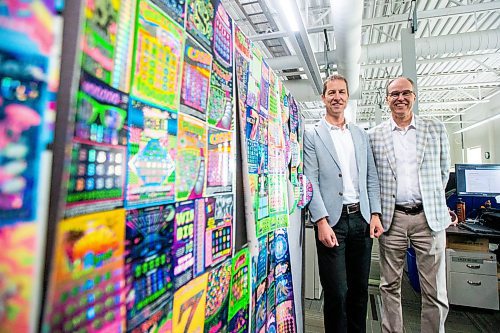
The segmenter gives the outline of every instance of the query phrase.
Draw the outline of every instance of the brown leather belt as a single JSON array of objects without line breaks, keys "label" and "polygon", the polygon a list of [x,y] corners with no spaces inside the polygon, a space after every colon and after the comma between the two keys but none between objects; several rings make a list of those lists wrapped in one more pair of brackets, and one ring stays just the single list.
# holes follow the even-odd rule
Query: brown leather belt
[{"label": "brown leather belt", "polygon": [[423,206],[422,204],[418,204],[414,206],[409,206],[411,207],[396,204],[395,206],[395,210],[403,212],[409,215],[415,215],[420,214],[423,210]]},{"label": "brown leather belt", "polygon": [[352,204],[344,204],[342,210],[342,214],[351,214],[356,213],[360,211],[360,204],[358,203],[354,203]]}]

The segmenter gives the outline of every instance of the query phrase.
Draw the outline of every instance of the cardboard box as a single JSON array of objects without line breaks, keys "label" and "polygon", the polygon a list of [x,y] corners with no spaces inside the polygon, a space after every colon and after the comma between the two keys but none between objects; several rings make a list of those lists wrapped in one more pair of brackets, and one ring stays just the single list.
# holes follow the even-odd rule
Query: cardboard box
[{"label": "cardboard box", "polygon": [[489,240],[486,238],[471,238],[466,236],[454,235],[447,235],[447,248],[458,250],[467,251],[484,252],[489,253]]}]

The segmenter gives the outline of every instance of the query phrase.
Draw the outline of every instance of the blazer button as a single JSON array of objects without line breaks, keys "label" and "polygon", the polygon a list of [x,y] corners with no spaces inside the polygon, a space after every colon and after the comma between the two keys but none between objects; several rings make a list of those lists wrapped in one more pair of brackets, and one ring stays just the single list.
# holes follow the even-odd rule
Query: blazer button
[{"label": "blazer button", "polygon": [[337,175],[340,177],[342,177],[342,174]]},{"label": "blazer button", "polygon": [[344,194],[341,192],[339,192],[339,195],[342,196]]},{"label": "blazer button", "polygon": [[392,197],[395,198],[396,197],[393,193]]}]

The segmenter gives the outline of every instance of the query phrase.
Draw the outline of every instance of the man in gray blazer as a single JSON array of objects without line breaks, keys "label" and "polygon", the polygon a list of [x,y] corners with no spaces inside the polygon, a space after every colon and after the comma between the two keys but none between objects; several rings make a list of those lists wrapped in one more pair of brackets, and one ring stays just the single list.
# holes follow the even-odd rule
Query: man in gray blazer
[{"label": "man in gray blazer", "polygon": [[380,251],[382,314],[382,332],[403,332],[401,297],[401,281],[408,240],[415,250],[422,294],[421,332],[444,332],[444,325],[448,311],[445,269],[445,230],[451,221],[446,204],[444,189],[447,183],[450,165],[449,146],[446,130],[442,123],[432,119],[424,119],[412,114],[412,108],[416,98],[413,81],[403,76],[390,81],[386,89],[386,100],[391,110],[390,119],[373,128],[369,134],[381,187],[382,221],[385,232],[379,239]]},{"label": "man in gray blazer", "polygon": [[309,205],[309,209],[315,228],[320,280],[324,290],[324,316],[325,332],[365,332],[368,294],[368,285],[373,237],[379,237],[383,231],[379,216],[381,211],[378,179],[368,136],[363,130],[353,124],[347,124],[344,115],[349,95],[347,79],[339,75],[332,75],[324,83],[322,97],[326,111],[325,118],[319,121],[313,128],[306,131],[304,137],[304,173],[313,184],[313,195]]}]

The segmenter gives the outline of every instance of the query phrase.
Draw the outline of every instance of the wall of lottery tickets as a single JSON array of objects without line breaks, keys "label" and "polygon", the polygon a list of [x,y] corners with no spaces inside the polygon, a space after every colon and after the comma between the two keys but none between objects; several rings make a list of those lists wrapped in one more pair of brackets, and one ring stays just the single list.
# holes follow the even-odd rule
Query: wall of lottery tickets
[{"label": "wall of lottery tickets", "polygon": [[[63,193],[60,202],[51,206],[56,220],[49,220],[48,269],[41,331],[54,332],[297,332],[297,325],[287,229],[290,214],[304,203],[301,187],[301,126],[297,104],[262,58],[260,52],[236,26],[219,0],[102,0],[81,2],[76,44],[77,50],[71,77],[70,99],[71,111],[57,113],[57,123],[65,122],[66,134],[61,182],[51,185]],[[52,141],[57,75],[49,75],[57,67],[57,26],[46,23],[59,15],[62,6],[51,0],[13,1],[0,5],[0,27],[7,33],[15,32],[17,20],[26,20],[26,12],[31,13],[29,24],[49,24],[49,32],[41,37],[27,28],[9,42],[0,42],[0,75],[2,82],[0,105],[0,244],[9,250],[0,256],[0,323],[0,332],[29,332],[36,326],[29,305],[36,296],[30,289],[30,281],[39,280],[33,262],[43,241],[37,233],[43,212],[39,198],[44,147]],[[236,171],[235,153],[241,148],[246,221],[236,221]],[[249,246],[235,246],[235,235],[245,223]],[[2,124],[19,132],[3,136]],[[27,40],[36,45],[31,49],[22,48],[19,44]],[[23,86],[24,98],[16,88]]]}]

